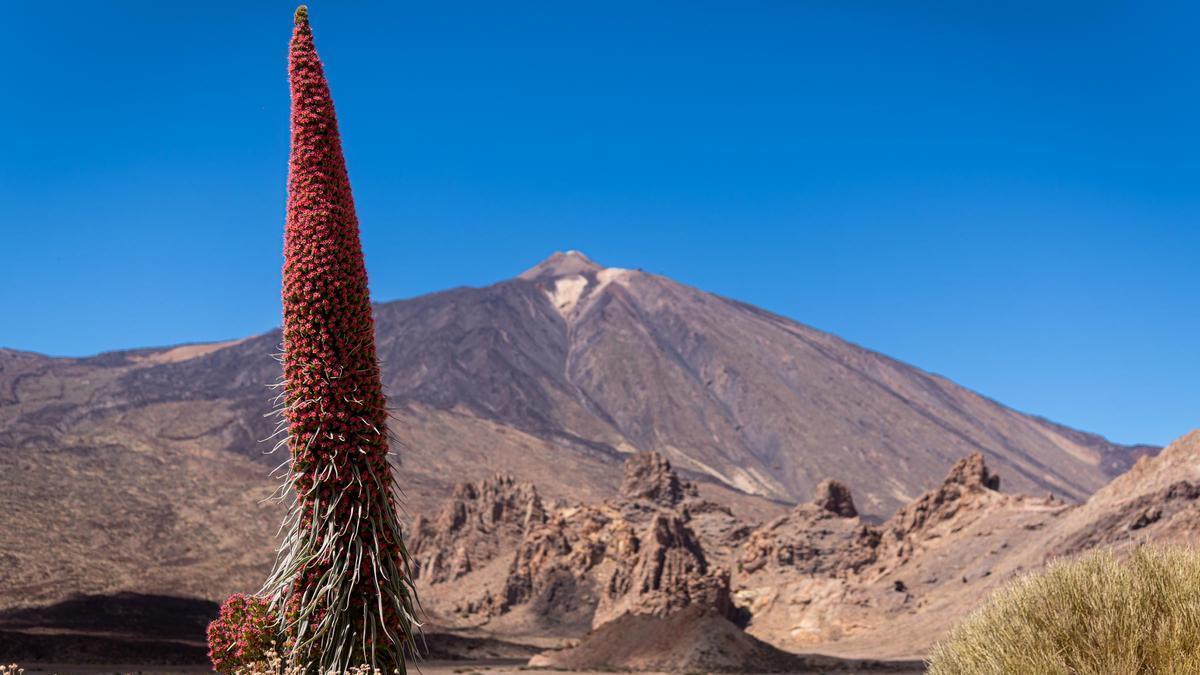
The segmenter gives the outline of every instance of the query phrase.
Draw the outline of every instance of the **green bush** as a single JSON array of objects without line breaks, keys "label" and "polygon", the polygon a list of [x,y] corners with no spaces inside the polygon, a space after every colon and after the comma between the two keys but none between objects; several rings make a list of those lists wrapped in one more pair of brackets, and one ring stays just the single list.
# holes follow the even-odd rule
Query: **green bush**
[{"label": "green bush", "polygon": [[997,593],[982,607],[966,618],[933,651],[928,662],[930,675],[1022,674],[1073,675],[1200,674],[1200,554],[1190,549],[1143,547],[1122,561],[1107,551],[1090,553],[1077,559],[1053,563],[1040,573],[1025,576]]}]

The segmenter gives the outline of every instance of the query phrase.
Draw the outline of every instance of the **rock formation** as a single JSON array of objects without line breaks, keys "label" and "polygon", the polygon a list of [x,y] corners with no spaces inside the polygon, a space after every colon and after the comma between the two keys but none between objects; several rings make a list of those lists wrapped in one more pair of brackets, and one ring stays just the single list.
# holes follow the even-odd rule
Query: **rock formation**
[{"label": "rock formation", "polygon": [[713,512],[698,497],[694,486],[679,479],[667,460],[656,453],[643,453],[628,459],[619,496],[599,506],[564,509],[554,515],[546,524],[529,532],[519,546],[504,587],[503,599],[497,608],[500,614],[526,602],[541,602],[550,593],[561,596],[565,588],[573,591],[572,607],[593,606],[592,626],[598,626],[627,613],[663,616],[688,606],[703,606],[723,616],[731,611],[728,570],[711,567],[698,537],[689,526],[688,504],[694,501],[701,512]]},{"label": "rock formation", "polygon": [[666,508],[673,508],[689,497],[694,498],[699,496],[694,485],[680,480],[677,474],[673,471],[669,461],[658,453],[648,452],[638,454],[627,460],[624,467],[624,474],[619,494],[621,499],[628,501],[644,500]]},{"label": "rock formation", "polygon": [[824,508],[811,504],[801,504],[788,515],[776,519],[754,531],[740,550],[738,570],[746,574],[753,574],[767,568],[779,569],[801,574],[841,576],[858,571],[875,560],[881,535],[878,529],[862,523],[857,516],[841,516]]},{"label": "rock formation", "polygon": [[[1119,479],[1081,506],[1055,499],[999,493],[1000,481],[978,454],[955,462],[939,485],[912,500],[881,524],[871,524],[858,515],[851,491],[838,481],[823,480],[814,499],[762,524],[751,523],[727,507],[708,501],[659,454],[630,455],[616,496],[593,504],[544,503],[532,486],[502,477],[459,486],[432,520],[419,519],[413,549],[420,566],[421,598],[437,622],[507,639],[583,639],[577,648],[547,654],[538,663],[583,669],[601,663],[642,667],[694,663],[696,658],[776,660],[762,643],[792,652],[817,651],[843,657],[916,658],[959,617],[1013,577],[1042,565],[1051,556],[1072,554],[1099,546],[1126,548],[1147,541],[1194,541],[1200,534],[1200,432],[1167,447],[1159,458],[1142,460],[1129,477]],[[724,637],[721,645],[678,632],[694,630]],[[645,639],[627,640],[628,631],[645,631]],[[676,638],[684,648],[661,651]]]},{"label": "rock formation", "polygon": [[689,606],[701,606],[725,617],[732,610],[729,594],[729,571],[722,569],[712,570],[695,535],[678,514],[654,513],[646,525],[617,528],[615,569],[604,586],[593,622],[596,627],[627,613],[665,616]]},{"label": "rock formation", "polygon": [[856,508],[849,488],[842,483],[832,479],[826,479],[818,484],[812,504],[841,517],[850,518],[857,516],[858,512]]},{"label": "rock formation", "polygon": [[990,472],[982,455],[977,453],[955,463],[940,487],[925,493],[909,504],[898,510],[881,528],[881,548],[893,558],[903,559],[911,555],[915,547],[929,536],[937,537],[939,525],[954,519],[962,511],[986,509],[993,498],[999,499],[999,477]]},{"label": "rock formation", "polygon": [[414,525],[414,535],[410,548],[414,561],[415,578],[434,584],[455,580],[497,557],[505,548],[520,540],[524,533],[546,522],[547,514],[536,488],[528,483],[518,483],[510,476],[499,475],[477,483],[465,482],[458,485],[434,522],[419,516]]},{"label": "rock formation", "polygon": [[1102,546],[1115,547],[1149,541],[1164,540],[1193,543],[1200,540],[1200,482],[1181,480],[1157,491],[1135,496],[1101,512],[1085,527],[1078,529],[1053,549],[1053,554],[1069,556]]}]

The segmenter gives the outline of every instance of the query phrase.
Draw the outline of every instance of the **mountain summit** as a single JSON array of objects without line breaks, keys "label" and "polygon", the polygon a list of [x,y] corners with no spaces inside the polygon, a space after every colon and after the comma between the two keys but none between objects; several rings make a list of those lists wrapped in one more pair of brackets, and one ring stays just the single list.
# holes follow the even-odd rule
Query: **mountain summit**
[{"label": "mountain summit", "polygon": [[542,262],[519,275],[518,279],[533,280],[544,278],[556,278],[574,275],[582,275],[593,274],[605,269],[580,252],[573,249],[565,252],[556,252]]}]

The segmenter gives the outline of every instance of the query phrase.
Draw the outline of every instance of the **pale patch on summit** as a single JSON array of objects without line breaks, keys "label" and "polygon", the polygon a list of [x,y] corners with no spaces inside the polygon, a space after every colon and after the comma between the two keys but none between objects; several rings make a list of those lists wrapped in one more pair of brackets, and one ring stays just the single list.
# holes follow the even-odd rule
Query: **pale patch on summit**
[{"label": "pale patch on summit", "polygon": [[578,317],[586,311],[586,306],[595,302],[612,283],[627,287],[633,274],[630,270],[619,268],[602,268],[595,272],[594,283],[591,277],[580,274],[557,278],[552,289],[545,292],[547,296],[563,318]]},{"label": "pale patch on summit", "polygon": [[547,290],[546,295],[557,310],[565,317],[575,307],[588,285],[588,280],[581,274],[556,279],[552,290]]},{"label": "pale patch on summit", "polygon": [[629,279],[631,275],[631,270],[615,267],[601,269],[597,274],[598,285],[595,292],[598,293],[602,291],[611,283],[617,282],[624,285]]}]

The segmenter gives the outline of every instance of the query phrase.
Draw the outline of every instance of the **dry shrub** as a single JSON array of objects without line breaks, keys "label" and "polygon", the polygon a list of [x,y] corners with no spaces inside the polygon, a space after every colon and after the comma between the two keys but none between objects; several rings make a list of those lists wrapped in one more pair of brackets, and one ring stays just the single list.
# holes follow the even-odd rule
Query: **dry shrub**
[{"label": "dry shrub", "polygon": [[1093,552],[1073,560],[1055,562],[1039,573],[1025,576],[996,593],[984,606],[970,615],[933,650],[929,660],[929,675],[1041,674],[1048,675],[1170,675],[1200,674],[1200,554],[1191,549],[1142,547],[1122,561],[1108,551]]}]

